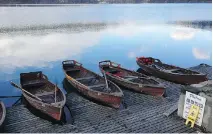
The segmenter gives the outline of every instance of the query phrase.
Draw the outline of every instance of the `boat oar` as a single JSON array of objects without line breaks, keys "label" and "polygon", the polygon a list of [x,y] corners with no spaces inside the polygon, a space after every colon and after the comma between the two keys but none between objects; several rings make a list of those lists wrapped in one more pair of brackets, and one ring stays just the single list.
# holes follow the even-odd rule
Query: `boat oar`
[{"label": "boat oar", "polygon": [[17,103],[18,105],[18,103],[22,98],[21,97],[11,106],[15,106]]},{"label": "boat oar", "polygon": [[105,72],[104,73],[103,72],[106,84],[106,88],[108,89],[108,84]]},{"label": "boat oar", "polygon": [[11,80],[10,84],[11,82],[11,85],[17,88],[22,90],[24,92],[36,98],[41,101],[43,101],[41,99],[27,91],[22,88],[13,82]]}]

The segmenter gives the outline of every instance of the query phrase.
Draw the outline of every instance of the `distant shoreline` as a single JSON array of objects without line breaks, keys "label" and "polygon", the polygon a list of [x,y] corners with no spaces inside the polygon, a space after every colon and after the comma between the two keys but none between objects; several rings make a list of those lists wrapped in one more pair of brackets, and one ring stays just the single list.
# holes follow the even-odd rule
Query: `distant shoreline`
[{"label": "distant shoreline", "polygon": [[208,21],[180,21],[172,22],[168,22],[168,24],[178,25],[188,27],[199,29],[211,30],[210,31],[212,30],[212,21],[208,20],[210,21],[206,20]]},{"label": "distant shoreline", "polygon": [[[30,31],[39,31],[43,30],[47,32],[49,30],[57,29],[59,31],[67,30],[74,31],[78,31],[78,32],[86,29],[89,30],[98,30],[103,29],[109,26],[114,26],[122,24],[120,23],[85,23],[87,24],[81,23],[70,23],[68,24],[60,24],[42,25],[32,25],[21,27],[0,27],[0,34],[3,33],[17,32]],[[166,24],[187,27],[198,29],[209,30],[211,31],[212,29],[212,21],[208,20],[204,21],[181,21],[169,22],[165,23]],[[162,25],[164,25],[164,24],[163,22]]]},{"label": "distant shoreline", "polygon": [[68,4],[0,4],[0,7],[18,7],[25,6],[34,7],[39,6],[37,7],[41,6],[39,7],[45,6],[43,7],[48,6],[80,6],[95,5],[105,5],[112,4],[117,5],[115,4],[120,5],[131,4],[135,5],[136,4],[211,4],[211,2],[201,2],[199,3],[84,3]]}]

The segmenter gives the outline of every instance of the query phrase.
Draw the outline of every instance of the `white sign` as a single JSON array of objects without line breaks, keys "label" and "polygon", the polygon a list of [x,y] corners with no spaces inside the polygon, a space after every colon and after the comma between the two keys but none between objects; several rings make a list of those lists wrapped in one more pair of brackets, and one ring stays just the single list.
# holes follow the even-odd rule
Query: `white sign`
[{"label": "white sign", "polygon": [[190,108],[192,104],[196,104],[195,105],[200,107],[199,113],[197,119],[195,123],[196,124],[200,126],[201,126],[203,117],[204,110],[206,99],[206,98],[199,96],[190,92],[188,92],[186,91],[185,101],[184,105],[183,116],[184,119],[187,119],[189,111]]}]

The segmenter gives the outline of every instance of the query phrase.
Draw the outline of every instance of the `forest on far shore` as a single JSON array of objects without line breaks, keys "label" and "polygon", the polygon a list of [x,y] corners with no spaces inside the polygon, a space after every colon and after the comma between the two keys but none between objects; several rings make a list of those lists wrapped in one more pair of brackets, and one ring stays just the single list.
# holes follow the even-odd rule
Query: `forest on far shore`
[{"label": "forest on far shore", "polygon": [[211,0],[0,0],[0,4],[72,4],[89,3],[97,3],[95,4],[103,3],[101,4],[108,3],[210,3],[213,1]]}]

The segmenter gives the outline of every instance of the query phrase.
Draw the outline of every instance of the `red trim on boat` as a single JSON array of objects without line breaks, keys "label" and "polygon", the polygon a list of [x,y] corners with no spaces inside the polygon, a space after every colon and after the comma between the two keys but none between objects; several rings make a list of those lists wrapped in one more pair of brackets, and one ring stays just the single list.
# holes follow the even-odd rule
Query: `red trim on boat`
[{"label": "red trim on boat", "polygon": [[123,74],[123,72],[118,72],[115,74],[113,74],[113,76],[117,76],[121,77]]},{"label": "red trim on boat", "polygon": [[111,73],[108,72],[106,72],[104,73],[109,75]]}]

